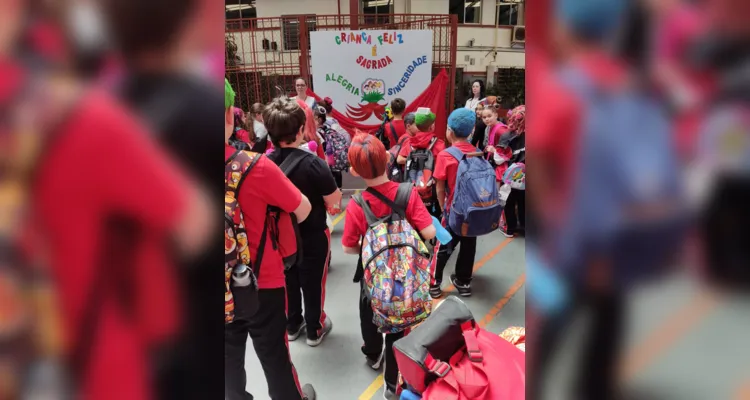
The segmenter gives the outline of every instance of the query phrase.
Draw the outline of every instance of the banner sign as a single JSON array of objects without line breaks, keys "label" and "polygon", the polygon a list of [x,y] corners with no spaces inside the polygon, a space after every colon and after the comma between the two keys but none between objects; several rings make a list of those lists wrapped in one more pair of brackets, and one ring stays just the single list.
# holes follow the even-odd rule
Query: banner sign
[{"label": "banner sign", "polygon": [[364,30],[362,31],[319,31],[311,32],[311,64],[315,93],[323,97],[331,97],[336,108],[356,122],[367,124],[379,123],[387,105],[395,98],[402,98],[408,104],[427,88],[431,81],[433,32],[429,30],[414,30],[394,31]]}]

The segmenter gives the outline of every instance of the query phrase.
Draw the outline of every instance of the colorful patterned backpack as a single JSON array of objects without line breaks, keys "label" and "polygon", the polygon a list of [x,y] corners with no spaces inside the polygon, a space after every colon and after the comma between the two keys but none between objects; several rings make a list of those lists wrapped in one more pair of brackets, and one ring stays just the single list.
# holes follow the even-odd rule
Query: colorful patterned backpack
[{"label": "colorful patterned backpack", "polygon": [[432,306],[429,288],[431,281],[429,251],[417,232],[406,219],[406,210],[412,190],[412,183],[401,183],[394,202],[371,188],[366,190],[391,208],[392,213],[382,218],[377,218],[360,194],[352,199],[363,209],[369,228],[363,239],[361,255],[366,292],[374,313],[373,321],[381,333],[396,333],[418,324],[430,315]]},{"label": "colorful patterned backpack", "polygon": [[342,129],[337,123],[333,122],[329,125],[327,123],[318,128],[325,141],[325,150],[326,158],[330,167],[335,171],[347,171],[349,166],[348,157],[348,151],[351,140],[347,132]]},{"label": "colorful patterned backpack", "polygon": [[[243,215],[238,202],[238,193],[243,182],[262,155],[245,151],[238,151],[225,162],[225,298],[225,324],[232,323],[236,318],[246,320],[254,315],[259,307],[257,278],[259,274],[262,261],[262,255],[267,235],[267,223],[265,223],[255,263],[257,267],[254,270],[248,243],[248,237]],[[250,282],[247,286],[234,286],[233,273],[236,268],[241,269],[247,268]]]},{"label": "colorful patterned backpack", "polygon": [[506,170],[503,175],[503,183],[507,184],[513,189],[521,190],[525,190],[525,163],[519,163],[512,163]]}]

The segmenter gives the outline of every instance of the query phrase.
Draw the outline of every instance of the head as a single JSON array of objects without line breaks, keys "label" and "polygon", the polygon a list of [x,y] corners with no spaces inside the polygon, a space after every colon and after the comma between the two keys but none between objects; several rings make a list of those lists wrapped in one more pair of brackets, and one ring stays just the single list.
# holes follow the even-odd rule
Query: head
[{"label": "head", "polygon": [[252,119],[257,120],[255,121],[263,122],[262,115],[263,111],[266,107],[262,104],[260,103],[256,103],[252,105],[250,113],[248,113],[252,115]]},{"label": "head", "polygon": [[201,50],[196,47],[202,36],[199,31],[205,29],[205,24],[199,22],[203,2],[199,0],[163,0],[159,1],[143,0],[107,0],[101,2],[103,13],[109,33],[125,59],[131,61],[138,67],[153,68],[179,66],[179,60],[173,58],[177,55]]},{"label": "head", "polygon": [[295,88],[297,95],[298,96],[302,98],[306,98],[307,84],[306,80],[301,77],[300,77],[295,80]]},{"label": "head", "polygon": [[321,125],[325,124],[327,116],[327,111],[324,106],[318,105],[314,111],[313,113],[314,117],[314,120],[316,127],[320,127]]},{"label": "head", "polygon": [[274,100],[266,106],[263,112],[263,119],[270,138],[275,147],[282,147],[299,146],[304,140],[304,129],[306,121],[306,114],[296,101],[291,100],[285,97],[281,97]]},{"label": "head", "polygon": [[555,0],[555,15],[553,39],[555,40],[554,46],[560,56],[566,57],[583,47],[602,47],[617,34],[627,11],[627,0],[600,0],[596,1],[582,0]]},{"label": "head", "polygon": [[464,108],[460,108],[453,111],[448,118],[446,136],[451,143],[462,141],[466,141],[473,132],[474,130],[476,120],[475,113],[468,109]]},{"label": "head", "polygon": [[235,99],[235,93],[231,85],[227,79],[225,79],[225,142],[227,142],[231,136],[234,130],[234,118],[233,107]]},{"label": "head", "polygon": [[390,102],[392,113],[396,116],[401,117],[405,110],[406,106],[405,100],[404,100],[400,98],[395,99]]},{"label": "head", "polygon": [[406,130],[410,136],[414,136],[418,131],[415,121],[416,116],[414,112],[409,112],[411,113],[406,114],[403,119],[405,126]]},{"label": "head", "polygon": [[434,113],[428,108],[424,107],[420,107],[415,114],[415,122],[417,129],[421,132],[430,132],[434,130],[434,124],[436,117]]},{"label": "head", "polygon": [[382,142],[373,135],[357,131],[351,142],[348,152],[348,159],[351,165],[350,172],[352,175],[361,177],[367,181],[379,178],[385,176],[389,157],[386,149]]},{"label": "head", "polygon": [[482,117],[482,113],[484,109],[485,108],[483,104],[479,103],[481,104],[478,104],[475,111],[476,111],[476,117],[479,119],[483,118]]},{"label": "head", "polygon": [[235,130],[239,128],[244,129],[246,124],[245,114],[243,110],[242,109],[238,107],[234,107],[233,109]]},{"label": "head", "polygon": [[521,134],[525,133],[525,104],[512,109],[508,118],[508,128],[512,131]]},{"label": "head", "polygon": [[333,102],[333,101],[330,97],[326,97],[317,102],[317,104],[325,109],[327,116],[330,116],[333,110],[332,106]]},{"label": "head", "polygon": [[485,100],[485,104],[489,106],[493,106],[498,104],[498,97],[496,96],[487,96]]},{"label": "head", "polygon": [[316,126],[313,112],[309,106],[302,100],[298,98],[296,100],[297,104],[301,107],[304,113],[306,118],[304,126],[304,135],[305,141],[314,141],[320,144],[319,139],[316,132]]},{"label": "head", "polygon": [[472,83],[471,89],[471,93],[474,98],[478,98],[481,99],[484,95],[484,85],[483,81],[479,80],[474,80]]},{"label": "head", "polygon": [[498,105],[489,105],[484,108],[482,115],[482,120],[486,126],[492,126],[498,123]]}]

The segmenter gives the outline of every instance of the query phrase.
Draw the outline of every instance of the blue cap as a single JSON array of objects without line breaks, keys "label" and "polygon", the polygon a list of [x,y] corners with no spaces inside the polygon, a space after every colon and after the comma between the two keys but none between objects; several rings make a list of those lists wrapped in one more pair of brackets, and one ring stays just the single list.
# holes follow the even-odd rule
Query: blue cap
[{"label": "blue cap", "polygon": [[450,115],[447,122],[448,127],[458,137],[467,138],[473,131],[476,120],[476,113],[470,109],[464,108],[460,108],[453,111]]},{"label": "blue cap", "polygon": [[614,33],[620,25],[622,20],[625,16],[627,2],[624,0],[556,0],[556,11],[557,17],[570,27],[571,30],[588,39],[597,40],[603,39]]}]

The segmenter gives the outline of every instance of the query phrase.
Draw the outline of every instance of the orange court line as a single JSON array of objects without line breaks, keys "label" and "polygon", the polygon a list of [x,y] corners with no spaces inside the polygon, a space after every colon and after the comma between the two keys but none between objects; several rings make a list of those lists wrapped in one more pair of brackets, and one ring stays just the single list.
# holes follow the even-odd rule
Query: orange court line
[{"label": "orange court line", "polygon": [[503,308],[510,300],[520,288],[524,285],[526,276],[524,271],[519,277],[513,285],[508,289],[504,295],[490,310],[478,323],[480,327],[484,328],[498,315]]},{"label": "orange court line", "polygon": [[[511,242],[514,238],[507,238],[490,251],[481,259],[474,264],[473,268],[473,272],[476,272],[480,269],[496,255],[500,251]],[[455,288],[454,284],[450,284],[444,291],[444,293],[452,292]],[[442,298],[436,300],[441,300]]]},{"label": "orange court line", "polygon": [[623,358],[620,376],[621,381],[628,381],[632,379],[641,371],[651,364],[673,344],[679,339],[684,336],[716,308],[719,303],[713,296],[706,294],[696,296],[671,317],[666,319],[664,323],[659,326],[640,343],[629,350]]},{"label": "orange court line", "polygon": [[750,400],[750,380],[746,380],[740,387],[737,391],[733,397],[734,400]]}]

